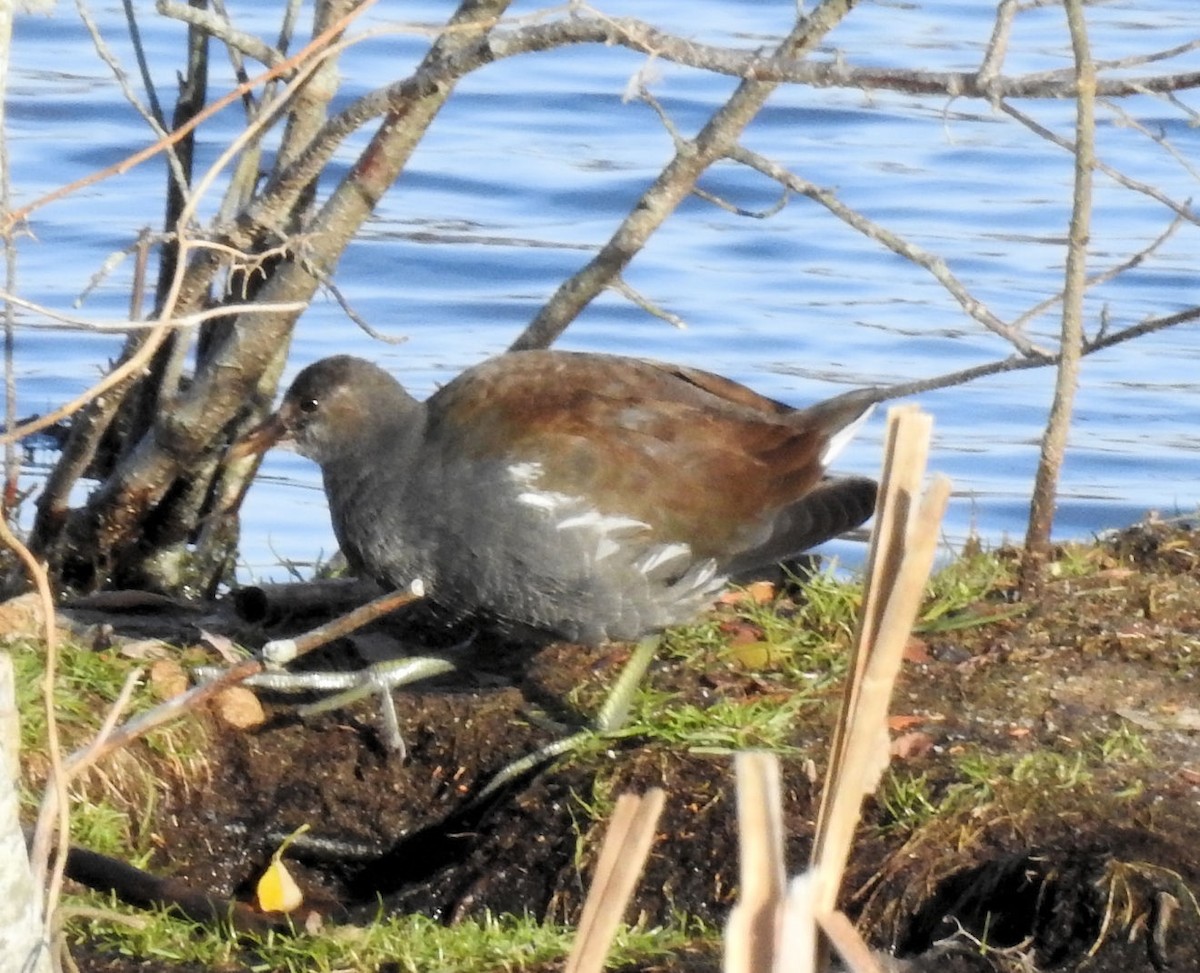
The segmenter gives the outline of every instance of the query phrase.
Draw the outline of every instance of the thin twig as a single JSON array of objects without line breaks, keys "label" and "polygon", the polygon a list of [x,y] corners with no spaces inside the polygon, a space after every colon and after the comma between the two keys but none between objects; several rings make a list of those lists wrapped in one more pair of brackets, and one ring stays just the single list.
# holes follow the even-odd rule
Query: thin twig
[{"label": "thin twig", "polygon": [[[1133,179],[1102,160],[1097,159],[1094,164],[1096,169],[1108,176],[1124,187],[1154,199],[1190,222],[1200,225],[1200,215],[1193,211],[1190,204],[1176,202],[1152,185]],[[1074,142],[1057,134],[1007,102],[1001,102],[999,106],[1001,110],[1044,139],[1073,154],[1077,151]]]},{"label": "thin twig", "polygon": [[140,667],[128,673],[116,700],[109,708],[104,720],[87,746],[74,752],[64,761],[63,768],[68,781],[95,763],[100,753],[105,752],[104,745],[114,732],[118,721],[130,704],[134,692],[144,674],[144,669]]},{"label": "thin twig", "polygon": [[403,606],[410,604],[424,597],[424,585],[420,580],[415,580],[405,589],[389,592],[327,623],[294,638],[275,640],[263,647],[263,656],[270,662],[277,665],[283,665],[336,639],[349,634]]},{"label": "thin twig", "polygon": [[795,192],[819,203],[848,225],[929,272],[959,303],[970,316],[1010,343],[1023,355],[1035,359],[1047,357],[1050,353],[1036,345],[1015,327],[1002,321],[968,291],[966,287],[950,270],[942,258],[910,242],[841,202],[831,190],[823,189],[791,172],[772,160],[739,145],[730,149],[729,157],[758,171]]},{"label": "thin twig", "polygon": [[287,312],[303,310],[308,304],[299,301],[257,304],[253,303],[223,305],[167,319],[161,318],[144,320],[122,319],[107,320],[67,314],[25,299],[6,291],[0,290],[0,300],[6,300],[17,306],[52,319],[59,324],[42,325],[34,321],[23,322],[26,327],[109,333],[124,333],[160,327],[176,329],[194,327],[214,318],[249,312]]},{"label": "thin twig", "polygon": [[[148,109],[136,94],[123,67],[104,39],[87,3],[82,0],[76,0],[76,10],[91,38],[97,54],[109,68],[122,94],[135,111],[144,119],[156,139],[164,139],[167,135],[166,124],[147,71],[142,70],[142,77],[151,98],[151,104]],[[172,143],[166,150],[168,163],[179,185],[186,187],[183,168]],[[144,66],[144,55],[140,48],[140,36],[135,30],[131,32],[138,55],[137,59],[140,67]],[[135,20],[131,18],[129,22],[135,24]]]},{"label": "thin twig", "polygon": [[346,316],[366,334],[373,339],[392,345],[403,344],[409,340],[407,335],[390,335],[380,331],[372,325],[354,309],[349,300],[333,280],[332,276],[321,268],[306,263],[307,267],[321,283],[322,287],[330,294]]},{"label": "thin twig", "polygon": [[132,0],[122,0],[122,7],[126,21],[126,26],[130,36],[142,84],[145,90],[151,113],[165,132],[167,125],[165,118],[146,56],[145,49]]},{"label": "thin twig", "polygon": [[[1086,277],[1085,287],[1090,288],[1106,282],[1139,265],[1162,246],[1183,224],[1184,219],[1177,213],[1165,230],[1145,247],[1121,262],[1101,272]],[[1013,322],[1014,326],[1023,327],[1029,322],[1044,313],[1063,299],[1063,291],[1059,292],[1044,299],[1015,318]]]},{"label": "thin twig", "polygon": [[277,50],[267,45],[254,35],[235,29],[228,19],[205,9],[165,0],[157,0],[156,9],[159,14],[188,24],[201,29],[211,37],[219,40],[231,50],[244,54],[267,67],[273,67],[285,62],[284,56]]},{"label": "thin twig", "polygon": [[327,43],[377,0],[365,0],[320,34],[295,55],[227,93],[179,128],[152,144],[107,168],[60,187],[20,208],[5,215],[2,231],[8,234],[34,211],[105,179],[123,174],[177,143],[202,123],[242,96],[274,78],[283,76],[301,65],[312,55],[321,60],[328,55]]},{"label": "thin twig", "polygon": [[[225,316],[231,312],[230,307],[218,307],[182,317],[178,320],[160,319],[149,322],[123,322],[112,330],[126,331],[150,329],[150,336],[132,357],[87,390],[56,409],[20,425],[0,436],[0,443],[15,442],[51,426],[76,412],[89,402],[103,394],[143,367],[166,335],[176,328],[196,325],[208,319]],[[279,304],[270,304],[237,306],[246,313],[270,313],[274,311],[302,311],[306,302],[284,302]],[[7,298],[18,304],[31,304],[6,294]],[[40,308],[44,313],[55,314],[48,309]],[[89,330],[104,330],[98,327]]]},{"label": "thin twig", "polygon": [[[917,381],[898,383],[887,387],[882,400],[912,396],[939,389],[958,386],[986,377],[1015,371],[1056,366],[1062,355],[1055,353],[1042,360],[1022,358],[1018,355]],[[1194,307],[1167,316],[1151,318],[1114,332],[1105,332],[1100,336],[1085,343],[1082,351],[1085,356],[1152,333],[1200,320],[1200,307]]]},{"label": "thin twig", "polygon": [[[48,918],[59,895],[69,833],[69,811],[57,719],[55,694],[57,678],[58,644],[54,600],[45,568],[11,530],[5,518],[0,517],[0,540],[10,548],[22,563],[39,596],[45,646],[45,665],[42,683],[42,692],[46,723],[46,750],[50,762],[46,794],[43,799],[30,857],[36,888],[47,888],[43,904],[43,923]],[[49,846],[56,822],[58,829],[58,852],[49,886],[46,885],[50,854]]]},{"label": "thin twig", "polygon": [[114,751],[122,748],[157,728],[190,712],[219,692],[239,684],[264,670],[264,665],[260,660],[250,659],[228,669],[213,679],[162,703],[118,727],[93,753],[88,755],[88,763],[94,763]]},{"label": "thin twig", "polygon": [[610,285],[610,288],[623,296],[646,313],[682,330],[687,328],[687,323],[682,317],[655,304],[635,289],[622,277],[617,276]]},{"label": "thin twig", "polygon": [[1200,171],[1187,156],[1175,147],[1162,131],[1156,133],[1151,131],[1148,127],[1119,105],[1107,99],[1101,103],[1120,119],[1121,124],[1141,134],[1154,143],[1176,161],[1193,180],[1200,181]]},{"label": "thin twig", "polygon": [[706,190],[696,187],[693,191],[693,195],[735,215],[755,219],[766,219],[777,214],[786,207],[790,194],[786,189],[781,193],[780,197],[776,202],[766,209],[754,211],[744,209]]}]

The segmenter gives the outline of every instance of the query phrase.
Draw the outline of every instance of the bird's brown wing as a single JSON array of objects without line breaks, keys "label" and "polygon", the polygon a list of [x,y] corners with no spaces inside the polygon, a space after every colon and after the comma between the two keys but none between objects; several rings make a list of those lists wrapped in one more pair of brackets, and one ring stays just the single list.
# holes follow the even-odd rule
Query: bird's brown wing
[{"label": "bird's brown wing", "polygon": [[430,431],[443,426],[439,433],[465,456],[508,464],[539,464],[538,489],[589,499],[600,512],[635,518],[650,525],[656,540],[687,542],[697,555],[722,558],[763,545],[772,529],[774,515],[814,488],[822,479],[821,455],[830,436],[859,416],[868,403],[847,402],[840,407],[796,411],[734,382],[706,372],[626,358],[553,352],[524,352],[500,357],[466,372],[428,400]]}]

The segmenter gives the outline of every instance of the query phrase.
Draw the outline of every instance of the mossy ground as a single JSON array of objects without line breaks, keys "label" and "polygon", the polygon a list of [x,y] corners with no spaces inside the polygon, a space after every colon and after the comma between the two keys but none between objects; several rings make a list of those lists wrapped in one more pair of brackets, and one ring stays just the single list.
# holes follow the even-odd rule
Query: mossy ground
[{"label": "mossy ground", "polygon": [[[737,836],[731,752],[744,746],[774,749],[783,761],[789,866],[798,872],[809,853],[857,589],[821,579],[804,595],[728,610],[666,640],[626,729],[585,749],[478,813],[460,814],[472,792],[498,768],[561,733],[543,718],[569,719],[593,711],[629,651],[618,645],[592,650],[560,645],[519,653],[479,644],[467,673],[395,693],[409,757],[402,761],[382,746],[373,700],[301,722],[287,699],[266,697],[269,719],[253,730],[234,730],[205,713],[133,753],[150,775],[100,773],[84,804],[116,808],[105,847],[218,894],[246,897],[281,839],[301,826],[341,844],[290,861],[313,910],[325,913],[323,930],[256,943],[160,917],[136,935],[107,920],[73,920],[67,928],[82,970],[551,970],[560,968],[612,802],[621,791],[665,787],[668,802],[630,918],[640,932],[624,943],[616,969],[712,972],[720,968],[719,929],[737,893]],[[895,694],[892,722],[895,757],[861,824],[841,901],[872,944],[944,970],[1109,970],[1200,969],[1200,702],[1200,533],[1192,525],[1148,523],[1098,544],[1063,547],[1037,600],[1014,601],[1015,561],[1007,554],[966,553],[936,577]],[[75,710],[102,710],[106,691],[97,684],[68,688]],[[132,661],[110,651],[116,686]],[[96,651],[76,648],[85,665],[96,665]],[[40,767],[36,749],[26,749],[27,766]],[[77,823],[103,817],[84,808]],[[100,840],[81,823],[79,839]],[[73,891],[71,902],[99,900]]]}]

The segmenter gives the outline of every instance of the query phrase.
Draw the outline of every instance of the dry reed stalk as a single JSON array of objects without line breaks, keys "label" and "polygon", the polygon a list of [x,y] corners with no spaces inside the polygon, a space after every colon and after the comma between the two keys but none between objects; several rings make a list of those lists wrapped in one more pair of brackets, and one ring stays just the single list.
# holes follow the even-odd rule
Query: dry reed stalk
[{"label": "dry reed stalk", "polygon": [[833,910],[864,795],[873,791],[890,757],[886,722],[893,684],[917,613],[938,540],[938,528],[950,487],[947,478],[936,477],[923,498],[919,498],[932,419],[910,407],[891,409],[883,480],[862,615],[853,650],[851,674],[835,735],[811,863],[823,873],[821,911]]},{"label": "dry reed stalk", "polygon": [[892,690],[931,567],[950,483],[938,475],[921,497],[932,419],[912,405],[890,409],[881,486],[867,566],[866,587],[839,718],[833,737],[829,766],[809,869],[785,890],[778,761],[771,755],[738,755],[739,811],[743,886],[726,931],[725,973],[807,973],[828,969],[831,946],[852,973],[878,973],[880,965],[847,918],[835,906],[865,794],[873,791],[890,758],[887,718]]},{"label": "dry reed stalk", "polygon": [[779,761],[774,754],[759,752],[739,752],[735,757],[738,803],[740,887],[738,901],[731,912],[726,928],[724,942],[724,973],[763,973],[772,969],[779,932],[780,913],[786,891],[786,875]]},{"label": "dry reed stalk", "polygon": [[[913,406],[890,409],[879,505],[868,565],[867,585],[841,714],[835,735],[811,861],[819,877],[815,885],[817,921],[823,926],[835,912],[837,896],[861,811],[862,798],[873,791],[890,758],[887,718],[893,686],[921,599],[937,545],[940,522],[951,487],[948,478],[936,476],[924,495],[920,495],[933,419]],[[846,951],[851,950],[869,965],[852,969],[878,968],[868,953],[853,946],[857,934],[837,948],[847,964],[855,960]],[[828,948],[818,948],[816,970],[828,969]]]},{"label": "dry reed stalk", "polygon": [[641,796],[627,793],[620,796],[609,826],[580,920],[575,942],[563,973],[601,973],[618,926],[642,870],[653,840],[664,801],[664,790],[653,788]]}]

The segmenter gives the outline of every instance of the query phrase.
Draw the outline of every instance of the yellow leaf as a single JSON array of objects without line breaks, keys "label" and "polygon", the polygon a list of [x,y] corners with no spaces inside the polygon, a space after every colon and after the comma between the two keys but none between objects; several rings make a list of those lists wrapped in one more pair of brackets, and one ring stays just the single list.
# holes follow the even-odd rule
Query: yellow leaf
[{"label": "yellow leaf", "polygon": [[266,912],[290,912],[302,904],[303,896],[297,884],[276,854],[267,869],[257,882],[256,891],[259,908]]},{"label": "yellow leaf", "polygon": [[730,657],[741,666],[748,669],[763,669],[768,668],[775,663],[781,654],[778,647],[770,642],[760,640],[731,646],[728,651]]},{"label": "yellow leaf", "polygon": [[282,862],[282,856],[289,844],[299,835],[308,830],[308,825],[304,824],[284,840],[278,849],[274,852],[269,866],[257,882],[256,891],[259,908],[265,912],[291,912],[303,903],[303,895],[299,887]]}]

